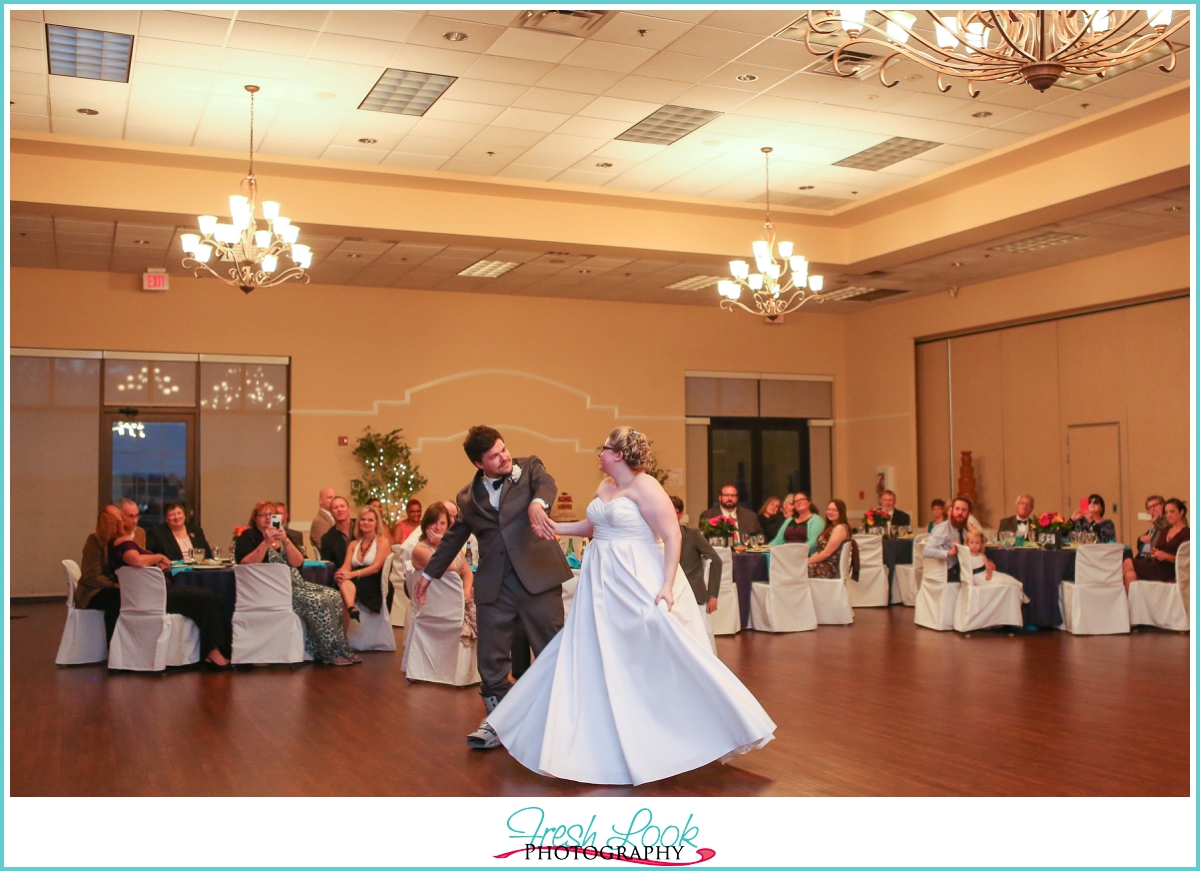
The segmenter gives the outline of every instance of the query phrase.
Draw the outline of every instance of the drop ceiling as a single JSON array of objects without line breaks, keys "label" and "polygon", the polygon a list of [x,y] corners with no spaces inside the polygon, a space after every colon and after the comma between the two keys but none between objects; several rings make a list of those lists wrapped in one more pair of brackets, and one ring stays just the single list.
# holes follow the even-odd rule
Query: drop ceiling
[{"label": "drop ceiling", "polygon": [[[11,129],[243,153],[248,145],[248,84],[258,84],[256,148],[268,155],[697,197],[729,202],[760,202],[764,195],[761,147],[772,146],[772,202],[825,210],[861,200],[1189,79],[1190,51],[1182,50],[1176,71],[1168,76],[1152,64],[1080,91],[1057,87],[1042,95],[1027,86],[987,85],[978,100],[967,99],[963,84],[940,95],[929,72],[911,63],[894,66],[900,85],[885,90],[876,79],[844,80],[805,71],[819,62],[796,40],[777,37],[803,14],[800,9],[639,9],[616,12],[583,38],[516,27],[520,9],[288,10],[10,10]],[[129,83],[48,75],[45,40],[47,22],[135,36]],[[423,117],[358,108],[388,68],[455,78]],[[670,145],[619,140],[623,133],[667,104],[719,112],[718,117]],[[942,143],[934,148],[876,171],[835,165],[896,137]]]}]

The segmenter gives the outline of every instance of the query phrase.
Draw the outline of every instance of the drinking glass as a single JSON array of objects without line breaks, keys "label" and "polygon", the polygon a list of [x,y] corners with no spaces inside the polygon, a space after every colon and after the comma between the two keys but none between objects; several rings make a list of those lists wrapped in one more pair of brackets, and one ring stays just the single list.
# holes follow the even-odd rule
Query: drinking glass
[{"label": "drinking glass", "polygon": [[212,546],[212,558],[217,561],[221,560],[220,559],[221,548],[218,546]]},{"label": "drinking glass", "polygon": [[195,553],[194,549],[189,549],[183,556],[183,562],[186,564],[195,562]]},{"label": "drinking glass", "polygon": [[193,548],[193,555],[194,561],[198,564],[203,563],[205,559],[205,550],[202,548]]}]

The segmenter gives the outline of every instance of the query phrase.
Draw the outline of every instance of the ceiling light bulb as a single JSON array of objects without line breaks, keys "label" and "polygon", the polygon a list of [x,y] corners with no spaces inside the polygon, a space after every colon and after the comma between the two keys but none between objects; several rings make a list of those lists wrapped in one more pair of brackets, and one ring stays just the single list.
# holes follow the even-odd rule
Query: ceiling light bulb
[{"label": "ceiling light bulb", "polygon": [[298,226],[289,224],[288,226],[284,227],[280,234],[286,243],[293,244],[297,241],[299,235],[300,229]]},{"label": "ceiling light bulb", "polygon": [[242,212],[249,212],[249,202],[247,197],[239,195],[229,195],[229,202],[231,215],[235,216]]},{"label": "ceiling light bulb", "polygon": [[774,284],[779,279],[781,272],[781,268],[779,264],[773,262],[767,265],[766,273]]},{"label": "ceiling light bulb", "polygon": [[216,241],[226,244],[236,241],[237,237],[237,232],[233,225],[222,222],[216,225],[212,234]]},{"label": "ceiling light bulb", "polygon": [[967,30],[966,37],[968,45],[967,52],[971,53],[972,49],[985,48],[988,40],[989,31],[982,22],[974,21],[967,24]]},{"label": "ceiling light bulb", "polygon": [[448,41],[455,42],[464,41],[468,39],[468,34],[458,31],[451,31],[443,34],[443,38]]},{"label": "ceiling light bulb", "polygon": [[755,273],[748,276],[747,282],[750,288],[755,291],[763,289],[764,275],[757,273]]},{"label": "ceiling light bulb", "polygon": [[217,225],[219,219],[215,216],[209,215],[198,216],[198,221],[200,232],[206,236],[211,236]]},{"label": "ceiling light bulb", "polygon": [[735,282],[726,279],[718,282],[718,291],[721,296],[728,298],[732,298],[737,288],[737,286]]},{"label": "ceiling light bulb", "polygon": [[808,273],[808,263],[805,257],[801,255],[795,255],[790,258],[790,265],[792,273],[792,279],[794,284],[801,286],[806,282]]},{"label": "ceiling light bulb", "polygon": [[792,256],[794,246],[792,242],[788,241],[782,241],[777,244],[777,248],[780,258],[787,261]]},{"label": "ceiling light bulb", "polygon": [[730,261],[730,271],[734,278],[740,280],[745,280],[749,274],[749,266],[746,261],[738,260]]},{"label": "ceiling light bulb", "polygon": [[182,250],[186,253],[191,254],[195,253],[200,243],[200,235],[191,233],[185,233],[180,235],[180,239]]},{"label": "ceiling light bulb", "polygon": [[813,275],[808,277],[808,285],[810,289],[816,292],[820,292],[823,288],[823,276],[819,275]]},{"label": "ceiling light bulb", "polygon": [[960,42],[955,34],[956,26],[956,19],[952,16],[940,17],[940,22],[935,22],[935,33],[938,46],[944,49],[954,49]]},{"label": "ceiling light bulb", "polygon": [[912,13],[900,11],[888,12],[886,16],[888,18],[886,29],[889,38],[900,43],[907,43],[911,29],[916,20],[916,16]]},{"label": "ceiling light bulb", "polygon": [[262,270],[267,273],[272,273],[276,270],[278,262],[276,255],[268,255],[263,258],[262,265]]},{"label": "ceiling light bulb", "polygon": [[867,9],[862,7],[856,7],[854,8],[847,8],[840,10],[840,16],[843,29],[853,38],[857,36],[862,31],[867,14]]},{"label": "ceiling light bulb", "polygon": [[279,215],[280,209],[280,203],[273,201],[264,201],[262,204],[263,217],[268,220],[273,220]]},{"label": "ceiling light bulb", "polygon": [[210,245],[202,244],[198,246],[193,254],[195,260],[201,263],[207,262],[210,258],[213,249]]},{"label": "ceiling light bulb", "polygon": [[767,240],[755,240],[752,244],[752,249],[756,260],[764,258],[769,258],[770,254],[770,245]]},{"label": "ceiling light bulb", "polygon": [[256,246],[260,248],[270,248],[272,235],[269,230],[261,230],[255,232],[254,237]]},{"label": "ceiling light bulb", "polygon": [[1106,31],[1111,27],[1110,10],[1103,10],[1097,9],[1095,10],[1090,10],[1089,24],[1093,32],[1101,32]]},{"label": "ceiling light bulb", "polygon": [[291,222],[289,218],[282,216],[278,216],[272,221],[274,230],[277,234],[282,235],[285,228],[289,226]]}]

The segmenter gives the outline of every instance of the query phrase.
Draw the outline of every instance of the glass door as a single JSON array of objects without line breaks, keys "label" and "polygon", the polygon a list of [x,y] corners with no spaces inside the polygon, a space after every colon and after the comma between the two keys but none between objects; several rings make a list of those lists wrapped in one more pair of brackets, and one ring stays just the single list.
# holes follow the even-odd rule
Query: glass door
[{"label": "glass door", "polygon": [[798,491],[808,491],[811,485],[807,420],[780,418],[711,418],[709,429],[709,506],[715,504],[721,487],[730,484],[737,485],[740,505],[756,512],[768,498]]},{"label": "glass door", "polygon": [[114,503],[123,498],[130,498],[138,504],[141,512],[140,526],[149,528],[164,521],[163,504],[169,501],[183,501],[189,519],[199,523],[199,501],[195,435],[196,417],[195,412],[168,412],[146,411],[136,408],[105,411],[102,421],[100,495],[101,505]]}]

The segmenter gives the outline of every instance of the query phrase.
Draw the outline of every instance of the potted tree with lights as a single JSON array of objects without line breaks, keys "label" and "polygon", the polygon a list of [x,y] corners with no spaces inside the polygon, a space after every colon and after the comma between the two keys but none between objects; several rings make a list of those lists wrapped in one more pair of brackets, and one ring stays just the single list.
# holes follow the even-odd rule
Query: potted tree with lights
[{"label": "potted tree with lights", "polygon": [[384,521],[390,529],[410,498],[427,484],[427,480],[419,474],[419,468],[411,462],[411,450],[401,436],[401,428],[385,433],[374,432],[368,427],[359,439],[353,453],[363,466],[362,477],[351,481],[351,493],[356,505],[362,506],[377,498],[383,507]]}]

